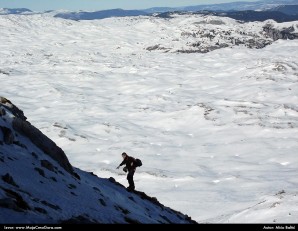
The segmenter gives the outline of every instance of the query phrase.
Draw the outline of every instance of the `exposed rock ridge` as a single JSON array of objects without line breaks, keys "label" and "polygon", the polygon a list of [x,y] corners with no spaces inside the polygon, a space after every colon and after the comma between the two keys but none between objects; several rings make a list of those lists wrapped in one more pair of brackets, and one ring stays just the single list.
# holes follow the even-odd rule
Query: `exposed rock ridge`
[{"label": "exposed rock ridge", "polygon": [[[28,122],[26,117],[25,117],[23,112],[7,99],[3,97],[0,97],[0,106],[9,110],[14,116],[12,122],[12,126],[15,131],[25,136],[30,139],[32,143],[33,143],[39,148],[46,154],[59,163],[60,166],[70,173],[78,177],[75,173],[68,159],[63,150],[59,147],[50,139],[35,127]],[[10,129],[5,127],[1,127],[2,131],[4,135],[4,142],[7,144],[12,144],[14,141],[13,134]],[[6,112],[1,112],[4,113]]]}]

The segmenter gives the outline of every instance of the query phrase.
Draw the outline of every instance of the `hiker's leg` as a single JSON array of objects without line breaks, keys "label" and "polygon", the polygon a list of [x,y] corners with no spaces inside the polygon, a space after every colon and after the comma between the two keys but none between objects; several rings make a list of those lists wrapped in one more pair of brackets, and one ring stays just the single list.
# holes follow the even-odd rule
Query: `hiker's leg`
[{"label": "hiker's leg", "polygon": [[129,188],[131,189],[135,189],[134,181],[133,180],[133,176],[135,171],[131,170],[131,172],[130,170],[127,176],[127,179],[129,184]]}]

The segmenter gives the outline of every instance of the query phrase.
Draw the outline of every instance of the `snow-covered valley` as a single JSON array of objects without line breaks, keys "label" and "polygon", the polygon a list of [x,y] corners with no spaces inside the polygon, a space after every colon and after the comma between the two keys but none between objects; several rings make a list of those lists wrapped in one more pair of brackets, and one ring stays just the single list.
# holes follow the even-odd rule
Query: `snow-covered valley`
[{"label": "snow-covered valley", "polygon": [[[298,155],[298,40],[274,40],[261,29],[270,23],[274,28],[293,27],[292,33],[297,33],[298,21],[278,24],[272,21],[248,23],[240,23],[232,19],[197,15],[178,15],[171,19],[144,16],[85,21],[74,21],[55,18],[50,14],[30,15],[0,15],[0,68],[1,96],[8,98],[24,112],[30,122],[55,142],[63,149],[73,166],[106,178],[112,177],[127,186],[126,174],[117,168],[123,151],[142,160],[144,165],[136,170],[135,181],[137,189],[157,198],[161,203],[187,214],[198,222],[265,223],[297,223],[298,219]],[[267,45],[260,49],[248,44],[259,44],[260,40]],[[195,50],[204,52],[180,52]]]}]

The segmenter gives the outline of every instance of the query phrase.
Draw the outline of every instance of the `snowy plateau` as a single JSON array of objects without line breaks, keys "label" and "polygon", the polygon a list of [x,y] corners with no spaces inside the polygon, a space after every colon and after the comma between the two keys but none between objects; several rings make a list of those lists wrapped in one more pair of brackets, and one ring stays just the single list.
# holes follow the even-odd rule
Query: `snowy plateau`
[{"label": "snowy plateau", "polygon": [[[100,20],[78,21],[57,18],[51,13],[0,16],[0,79],[1,93],[0,144],[0,223],[61,222],[65,221],[82,222],[122,223],[192,223],[192,219],[199,223],[298,223],[298,65],[298,21],[279,23],[272,20],[246,23],[225,17],[188,14],[174,14],[169,18],[145,16],[110,18]],[[127,186],[126,173],[116,168],[122,160],[121,155],[123,151],[142,160],[143,166],[138,168],[134,177],[137,191],[145,192],[149,197],[127,192],[120,184]],[[15,118],[23,118],[19,110],[23,111],[30,123],[43,133],[31,139],[13,125]],[[50,151],[36,143],[44,135],[47,143],[63,156],[62,165],[55,155],[46,155]]]}]

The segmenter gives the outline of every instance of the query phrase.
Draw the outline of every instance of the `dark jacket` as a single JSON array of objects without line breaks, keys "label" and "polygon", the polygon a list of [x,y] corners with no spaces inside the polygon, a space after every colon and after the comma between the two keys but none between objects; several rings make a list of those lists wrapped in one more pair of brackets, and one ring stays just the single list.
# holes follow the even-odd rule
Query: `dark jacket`
[{"label": "dark jacket", "polygon": [[126,169],[127,167],[128,171],[135,170],[136,167],[135,162],[135,158],[128,156],[126,156],[124,160],[121,162],[120,166],[124,165],[125,163],[126,165]]}]

